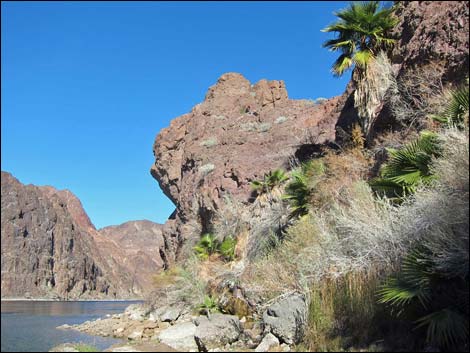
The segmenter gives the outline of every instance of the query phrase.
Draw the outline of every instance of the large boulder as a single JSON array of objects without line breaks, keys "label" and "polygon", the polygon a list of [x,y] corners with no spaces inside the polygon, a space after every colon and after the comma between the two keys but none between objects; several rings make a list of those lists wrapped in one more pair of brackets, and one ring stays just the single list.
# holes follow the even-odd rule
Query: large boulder
[{"label": "large boulder", "polygon": [[207,351],[233,343],[238,340],[243,329],[242,328],[238,317],[232,315],[212,314],[209,318],[204,316],[199,317],[195,321],[197,328],[194,336],[200,351]]},{"label": "large boulder", "polygon": [[263,314],[263,321],[266,332],[270,332],[287,344],[295,344],[300,342],[303,337],[304,332],[307,322],[308,307],[306,299],[302,294],[294,293],[286,297],[281,298],[269,307],[267,309]]},{"label": "large boulder", "polygon": [[178,323],[165,329],[161,331],[157,338],[160,342],[165,344],[177,350],[184,351],[192,351],[190,352],[198,351],[198,347],[195,340],[196,326],[193,322],[185,322],[183,323]]},{"label": "large boulder", "polygon": [[148,317],[149,312],[150,313],[151,309],[150,307],[144,304],[131,304],[126,308],[125,313],[129,318],[130,320],[139,321],[144,321],[146,317]]},{"label": "large boulder", "polygon": [[268,333],[263,339],[260,344],[256,347],[255,352],[266,352],[270,350],[270,349],[274,347],[278,347],[280,343],[277,337],[270,333]]}]

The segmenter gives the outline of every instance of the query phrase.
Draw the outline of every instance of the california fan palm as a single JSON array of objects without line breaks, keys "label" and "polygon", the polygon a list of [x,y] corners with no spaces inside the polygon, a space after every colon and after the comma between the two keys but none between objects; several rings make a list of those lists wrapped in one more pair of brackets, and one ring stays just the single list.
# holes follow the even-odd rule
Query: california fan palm
[{"label": "california fan palm", "polygon": [[328,48],[332,51],[339,51],[341,54],[334,64],[332,70],[335,75],[340,76],[347,70],[354,65],[361,68],[365,68],[370,59],[380,50],[391,46],[396,41],[387,34],[399,21],[392,14],[393,8],[384,8],[380,9],[379,1],[372,1],[368,2],[351,3],[349,7],[334,14],[341,19],[335,23],[328,26],[321,31],[326,32],[337,32],[337,38],[326,41],[322,46]]}]

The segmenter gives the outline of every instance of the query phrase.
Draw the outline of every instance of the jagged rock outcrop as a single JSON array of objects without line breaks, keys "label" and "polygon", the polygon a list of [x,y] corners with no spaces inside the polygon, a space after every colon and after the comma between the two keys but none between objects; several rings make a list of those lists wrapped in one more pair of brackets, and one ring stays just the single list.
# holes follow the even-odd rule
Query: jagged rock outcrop
[{"label": "jagged rock outcrop", "polygon": [[401,74],[416,65],[422,66],[432,62],[438,63],[443,69],[444,80],[452,82],[460,82],[468,74],[469,58],[469,3],[465,1],[400,1],[395,12],[400,21],[395,30],[395,35],[399,38],[392,54],[392,61],[400,65]]},{"label": "jagged rock outcrop", "polygon": [[[151,169],[152,175],[156,178],[165,194],[177,205],[177,220],[186,223],[191,220],[197,220],[204,230],[210,227],[215,210],[222,208],[224,195],[228,195],[248,204],[251,197],[250,182],[261,177],[272,169],[289,167],[289,159],[295,156],[300,157],[311,147],[333,141],[335,137],[335,125],[344,102],[340,96],[319,104],[304,100],[290,100],[283,81],[270,81],[262,80],[254,85],[238,73],[228,73],[221,76],[215,85],[209,88],[204,102],[195,106],[191,112],[173,120],[168,128],[161,130],[154,144],[155,163]],[[183,229],[178,229],[185,236],[189,235]]]},{"label": "jagged rock outcrop", "polygon": [[23,185],[9,173],[1,172],[1,268],[2,274],[1,289],[2,297],[41,297],[70,299],[83,298],[134,298],[142,295],[152,287],[152,275],[162,268],[163,262],[159,256],[159,248],[164,245],[160,225],[147,221],[135,221],[97,231],[84,210],[79,199],[68,190],[57,190],[50,186]]}]

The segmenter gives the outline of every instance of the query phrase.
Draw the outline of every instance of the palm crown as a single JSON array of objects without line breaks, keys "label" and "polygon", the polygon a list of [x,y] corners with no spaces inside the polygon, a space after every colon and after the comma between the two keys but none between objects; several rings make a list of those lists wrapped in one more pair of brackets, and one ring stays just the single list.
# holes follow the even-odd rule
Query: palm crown
[{"label": "palm crown", "polygon": [[332,51],[339,51],[342,53],[333,65],[332,70],[335,75],[340,76],[354,64],[359,67],[364,68],[369,60],[373,57],[376,50],[390,46],[396,41],[388,36],[387,32],[397,24],[398,20],[392,15],[393,8],[384,8],[380,9],[379,1],[372,1],[368,2],[351,3],[349,7],[334,14],[341,19],[335,23],[328,26],[321,31],[326,32],[337,32],[337,38],[326,41],[322,47],[328,47]]}]

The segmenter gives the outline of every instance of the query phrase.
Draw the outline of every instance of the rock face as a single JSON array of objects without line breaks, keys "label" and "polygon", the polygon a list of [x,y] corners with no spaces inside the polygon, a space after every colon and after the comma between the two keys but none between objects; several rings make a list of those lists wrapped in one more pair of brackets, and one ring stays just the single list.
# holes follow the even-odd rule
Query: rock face
[{"label": "rock face", "polygon": [[164,243],[160,230],[160,226],[148,221],[137,221],[97,231],[89,219],[77,197],[67,190],[59,191],[49,186],[40,187],[32,185],[23,185],[9,173],[2,172],[1,177],[1,259],[2,280],[1,285],[2,298],[15,297],[40,297],[69,299],[86,298],[132,298],[139,297],[150,289],[152,275],[162,268],[163,262],[159,256],[159,248]]},{"label": "rock face", "polygon": [[143,293],[153,287],[153,278],[158,271],[163,268],[164,262],[162,258],[164,245],[164,239],[162,233],[162,225],[145,220],[141,221],[132,221],[116,226],[110,226],[103,228],[98,231],[100,239],[105,239],[103,251],[110,252],[106,250],[106,246],[110,247],[109,242],[113,244],[115,249],[117,247],[122,255],[119,259],[119,263],[126,268],[127,271],[132,274],[137,292]]},{"label": "rock face", "polygon": [[[154,146],[155,162],[150,172],[159,183],[163,191],[177,206],[177,221],[197,220],[201,226],[203,231],[209,227],[215,211],[223,206],[223,195],[229,195],[245,203],[249,202],[251,195],[250,182],[261,177],[271,170],[282,167],[288,167],[289,158],[295,155],[299,156],[305,147],[326,143],[335,139],[335,125],[344,102],[341,97],[334,98],[319,105],[307,100],[290,100],[283,81],[271,81],[263,80],[253,85],[241,75],[236,73],[228,73],[221,76],[215,85],[209,88],[204,102],[195,106],[191,112],[173,120],[168,128],[162,130],[156,139]],[[185,229],[179,229],[180,233],[187,237]]]},{"label": "rock face", "polygon": [[437,62],[445,68],[445,79],[451,81],[460,81],[468,74],[469,58],[469,3],[461,1],[403,1],[398,3],[398,7],[395,13],[401,20],[395,31],[399,39],[393,51],[392,60],[401,65],[402,71],[416,65],[424,65],[432,61]]}]

